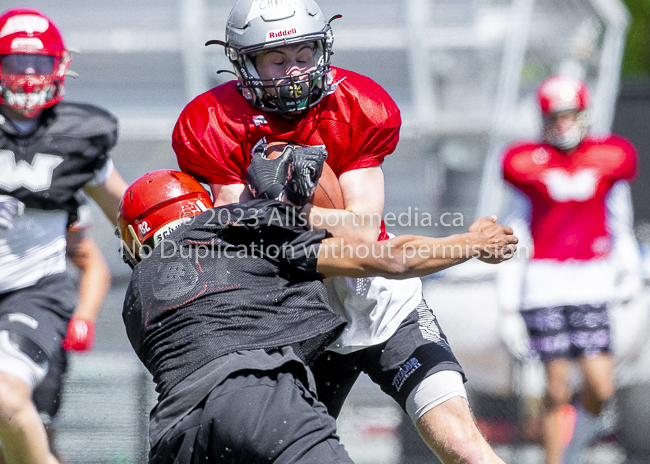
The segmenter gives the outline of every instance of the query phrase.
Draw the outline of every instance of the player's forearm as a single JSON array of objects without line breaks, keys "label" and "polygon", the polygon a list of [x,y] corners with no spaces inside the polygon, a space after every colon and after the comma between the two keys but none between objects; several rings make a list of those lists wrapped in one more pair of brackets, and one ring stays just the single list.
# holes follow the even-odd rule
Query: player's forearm
[{"label": "player's forearm", "polygon": [[483,244],[478,233],[464,233],[441,238],[435,238],[411,235],[399,236],[385,242],[386,246],[393,246],[396,251],[396,260],[404,266],[400,273],[404,278],[425,276],[465,262],[479,255]]},{"label": "player's forearm", "polygon": [[246,184],[209,184],[213,198],[213,203],[214,207],[224,206],[229,204],[243,202],[253,199],[252,195]]},{"label": "player's forearm", "polygon": [[377,213],[363,212],[356,212],[347,210],[329,209],[308,205],[302,210],[307,218],[309,227],[316,229],[327,229],[333,236],[355,241],[370,242],[375,242],[378,238],[381,222],[381,214]]},{"label": "player's forearm", "polygon": [[91,321],[95,321],[100,311],[103,302],[110,287],[111,278],[108,269],[102,270],[98,269],[94,269],[83,274],[79,284],[79,293],[78,304],[76,309],[74,315],[80,318]]},{"label": "player's forearm", "polygon": [[85,320],[91,321],[95,321],[99,313],[104,299],[110,288],[111,282],[111,277],[109,269],[100,251],[96,245],[90,238],[84,237],[76,244],[68,247],[68,256],[73,263],[80,271],[80,276],[78,302],[74,315]]},{"label": "player's forearm", "polygon": [[94,186],[86,186],[84,189],[89,196],[98,204],[113,225],[117,225],[117,213],[119,208],[119,204],[128,186],[115,168],[108,179],[102,184]]},{"label": "player's forearm", "polygon": [[480,235],[475,232],[441,238],[435,238],[416,236],[400,236],[390,240],[372,243],[347,241],[339,238],[325,240],[319,249],[318,262],[318,271],[328,276],[342,276],[359,277],[380,276],[399,279],[425,276],[464,262],[480,254],[480,248],[483,244]]}]

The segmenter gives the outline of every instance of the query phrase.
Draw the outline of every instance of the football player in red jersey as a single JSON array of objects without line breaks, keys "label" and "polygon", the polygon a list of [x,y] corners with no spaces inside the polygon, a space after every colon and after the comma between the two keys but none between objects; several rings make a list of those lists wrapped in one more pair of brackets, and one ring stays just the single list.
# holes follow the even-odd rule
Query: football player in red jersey
[{"label": "football player in red jersey", "polygon": [[89,349],[93,335],[93,324],[81,314],[73,318],[75,291],[66,270],[66,230],[74,222],[79,202],[75,194],[82,188],[100,205],[111,221],[115,224],[120,198],[127,187],[107,154],[117,140],[117,121],[111,114],[94,106],[62,102],[64,94],[64,81],[70,58],[58,28],[40,11],[29,8],[14,8],[0,14],[0,244],[0,393],[0,440],[5,461],[10,464],[30,463],[51,464],[58,462],[49,449],[44,426],[32,401],[32,392],[42,382],[61,351],[64,338],[67,350]]},{"label": "football player in red jersey", "polygon": [[[279,2],[264,0],[238,0],[227,21],[225,42],[218,40],[208,42],[223,45],[238,78],[211,89],[188,104],[178,119],[173,136],[173,146],[181,169],[211,186],[216,206],[249,200],[253,197],[246,185],[246,172],[256,145],[284,140],[299,145],[324,146],[329,154],[327,162],[339,179],[345,205],[344,211],[306,205],[303,210],[313,228],[326,228],[336,236],[367,241],[387,238],[380,221],[384,205],[384,180],[381,165],[385,157],[393,152],[398,141],[401,122],[399,110],[385,90],[368,78],[354,72],[330,66],[334,37],[329,23],[314,0],[290,0]],[[320,398],[335,417],[359,373],[364,371],[409,414],[427,443],[444,462],[502,463],[475,426],[466,398],[463,372],[452,352],[434,314],[423,299],[420,279],[396,280],[378,278],[331,278],[326,280],[330,305],[349,322],[347,328],[314,367]]]},{"label": "football player in red jersey", "polygon": [[[614,393],[613,364],[610,348],[610,332],[608,305],[614,298],[615,273],[610,256],[613,246],[627,247],[626,258],[630,273],[634,275],[634,240],[627,225],[616,219],[622,212],[613,210],[620,207],[629,208],[628,182],[635,176],[637,160],[635,149],[627,140],[614,135],[600,138],[588,136],[590,98],[588,88],[582,81],[566,76],[553,76],[541,83],[537,95],[543,120],[542,142],[520,142],[508,148],[502,160],[503,177],[513,187],[514,205],[511,225],[526,237],[529,231],[533,248],[525,272],[521,300],[504,304],[502,309],[514,316],[520,309],[530,338],[530,346],[544,364],[547,380],[542,425],[547,464],[578,463],[582,451],[600,430],[598,416],[604,404]],[[576,361],[584,376],[573,437],[565,452],[558,426],[558,410],[573,397],[567,376],[572,361]],[[511,294],[513,283],[502,280]]]}]

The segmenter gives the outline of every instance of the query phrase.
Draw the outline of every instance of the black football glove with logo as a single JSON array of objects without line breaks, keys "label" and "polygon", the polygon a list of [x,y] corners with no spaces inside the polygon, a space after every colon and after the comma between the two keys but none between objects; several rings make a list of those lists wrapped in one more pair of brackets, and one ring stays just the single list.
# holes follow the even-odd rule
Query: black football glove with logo
[{"label": "black football glove with logo", "polygon": [[280,156],[274,159],[267,158],[265,153],[268,144],[259,144],[254,149],[252,159],[247,171],[246,180],[249,188],[255,198],[264,199],[278,199],[283,190],[288,179],[294,146],[289,144],[285,146]]},{"label": "black football glove with logo", "polygon": [[308,146],[306,147],[295,147],[292,154],[291,172],[284,188],[285,198],[296,206],[302,207],[308,203],[314,193],[323,170],[323,166],[328,155],[327,150],[321,147]]}]

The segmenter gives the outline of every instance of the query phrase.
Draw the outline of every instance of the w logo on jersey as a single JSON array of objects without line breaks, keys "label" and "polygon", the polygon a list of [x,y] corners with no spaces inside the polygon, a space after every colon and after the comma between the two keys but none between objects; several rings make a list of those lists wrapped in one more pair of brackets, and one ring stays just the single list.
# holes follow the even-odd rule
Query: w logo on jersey
[{"label": "w logo on jersey", "polygon": [[63,158],[59,156],[39,153],[35,155],[31,164],[21,160],[16,163],[14,153],[9,150],[0,150],[0,188],[10,192],[22,187],[34,192],[46,190],[51,186],[54,169],[63,162]]},{"label": "w logo on jersey", "polygon": [[596,185],[599,179],[597,169],[582,169],[572,174],[563,169],[552,169],[543,174],[541,180],[546,185],[550,197],[557,202],[563,202],[576,201],[581,202],[591,199],[595,195],[596,189]]}]

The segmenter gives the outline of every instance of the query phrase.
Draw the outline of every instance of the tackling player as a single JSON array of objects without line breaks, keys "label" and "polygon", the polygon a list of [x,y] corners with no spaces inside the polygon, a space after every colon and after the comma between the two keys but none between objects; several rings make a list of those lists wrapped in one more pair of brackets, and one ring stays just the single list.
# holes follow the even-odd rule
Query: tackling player
[{"label": "tackling player", "polygon": [[[528,330],[531,348],[538,354],[545,367],[546,383],[543,423],[543,438],[547,464],[578,464],[583,450],[601,429],[598,417],[604,403],[614,395],[613,361],[610,351],[610,328],[607,305],[614,299],[615,273],[610,256],[613,246],[626,248],[624,261],[629,273],[634,274],[635,241],[629,230],[631,226],[631,211],[627,183],[635,176],[637,160],[635,149],[627,140],[614,135],[600,138],[588,136],[590,98],[588,88],[579,80],[565,76],[553,76],[542,82],[537,94],[543,121],[542,142],[520,142],[508,148],[502,160],[503,178],[513,186],[514,208],[511,215],[513,228],[527,236],[529,232],[534,247],[523,276],[521,301],[502,301],[504,311],[513,313],[520,310]],[[568,378],[571,361],[576,361],[583,376],[575,433],[564,455],[558,428],[558,410],[572,395]],[[501,279],[503,291],[513,294],[513,279]],[[612,219],[624,216],[624,221]]]},{"label": "tackling player", "polygon": [[[466,261],[475,256],[497,263],[511,257],[517,241],[509,228],[494,223],[494,217],[478,219],[465,234],[438,239],[410,235],[373,243],[333,238],[326,230],[307,230],[293,208],[274,200],[254,200],[211,209],[210,197],[198,182],[185,173],[163,170],[144,175],[130,186],[120,206],[119,228],[126,260],[135,268],[124,302],[123,317],[131,344],[142,362],[152,374],[160,397],[151,415],[149,463],[161,464],[279,462],[331,464],[351,462],[335,434],[335,422],[322,403],[317,400],[309,366],[343,327],[346,320],[330,311],[321,276],[357,276],[382,275],[392,277],[422,276]],[[294,197],[308,199],[314,188]]]},{"label": "tackling player", "polygon": [[[210,90],[190,102],[180,116],[173,133],[173,146],[181,169],[210,185],[217,206],[252,198],[244,180],[256,144],[282,140],[304,145],[324,146],[329,154],[327,162],[339,179],[346,210],[330,210],[306,205],[305,210],[312,227],[325,228],[336,236],[371,241],[387,237],[380,220],[384,205],[384,180],[381,165],[385,157],[394,151],[398,141],[401,122],[399,110],[387,93],[369,78],[330,65],[334,37],[329,23],[314,0],[267,1],[263,0],[239,0],[232,9],[226,25],[226,42],[216,40],[209,42],[223,45],[238,78]],[[335,311],[348,319],[346,330],[330,347],[331,351],[313,370],[319,384],[319,396],[335,417],[360,373],[364,371],[409,414],[426,442],[444,462],[501,462],[476,427],[466,399],[464,375],[431,311],[423,300],[420,279],[398,281],[377,277],[357,279],[327,279],[329,301]]]},{"label": "tackling player", "polygon": [[0,393],[0,438],[3,456],[8,464],[58,462],[49,450],[45,430],[31,399],[32,392],[44,379],[54,358],[60,357],[64,338],[71,343],[67,348],[76,349],[91,342],[92,327],[80,317],[70,320],[74,310],[75,290],[66,271],[66,232],[68,225],[74,222],[79,203],[75,194],[82,188],[100,205],[110,220],[115,223],[119,202],[126,186],[107,154],[117,140],[117,121],[110,113],[91,105],[63,103],[64,81],[70,58],[59,30],[47,16],[35,9],[15,8],[0,14],[0,244]]}]

